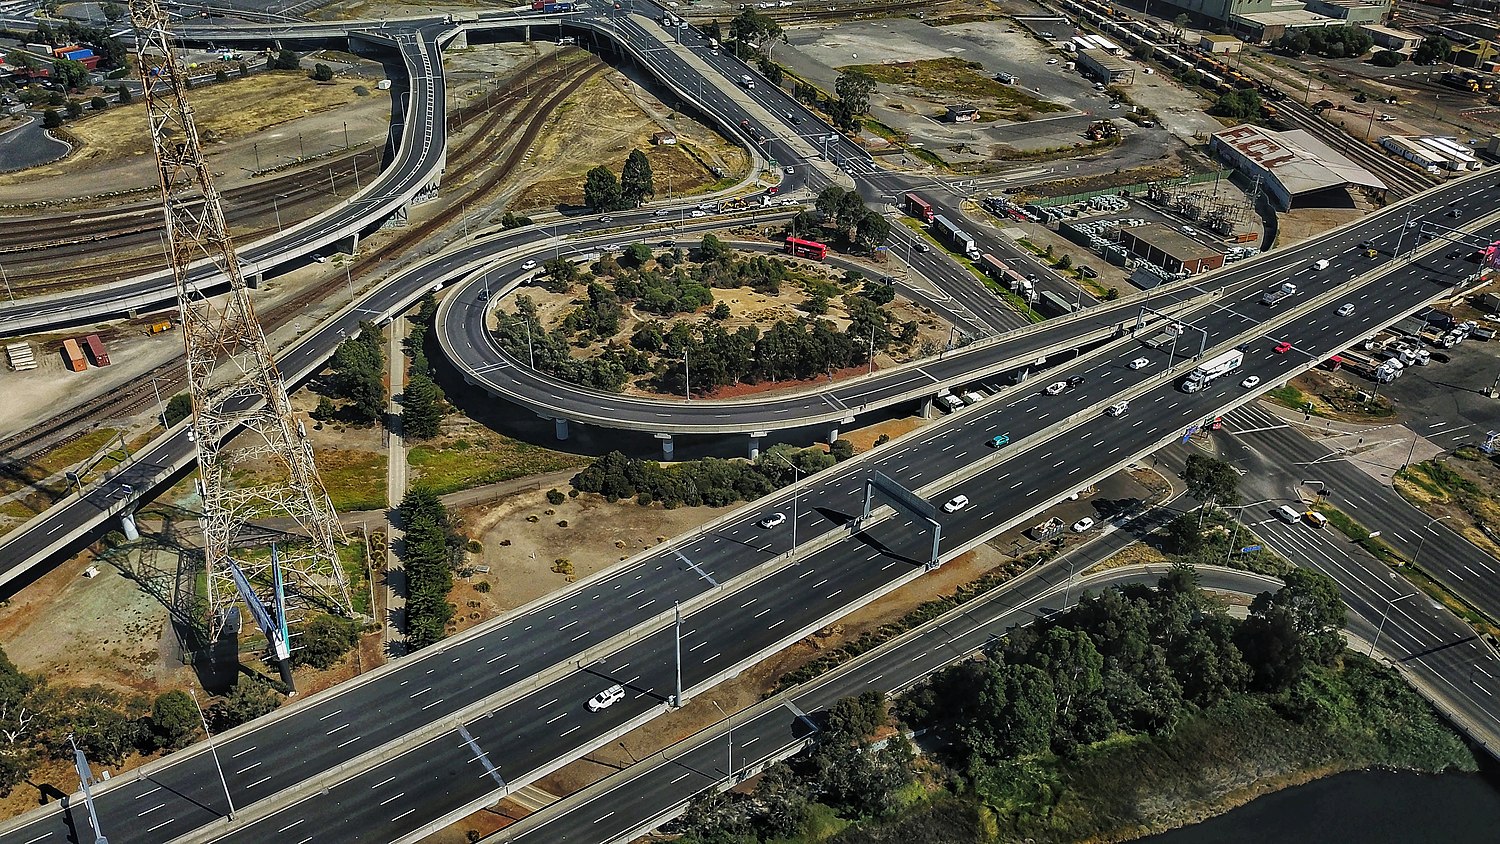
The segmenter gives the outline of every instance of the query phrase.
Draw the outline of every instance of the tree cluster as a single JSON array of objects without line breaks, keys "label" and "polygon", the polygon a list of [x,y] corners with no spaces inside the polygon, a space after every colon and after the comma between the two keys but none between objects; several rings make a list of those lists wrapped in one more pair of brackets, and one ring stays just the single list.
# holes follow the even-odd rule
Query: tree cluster
[{"label": "tree cluster", "polygon": [[191,394],[187,393],[180,393],[172,396],[165,405],[164,414],[165,427],[172,427],[191,416],[193,411],[193,404]]},{"label": "tree cluster", "polygon": [[352,423],[367,424],[380,420],[384,415],[386,400],[383,376],[385,364],[380,329],[371,321],[361,321],[358,336],[347,338],[338,347],[331,361],[333,375],[328,388],[334,396],[348,401],[341,410]]},{"label": "tree cluster", "polygon": [[316,63],[312,72],[309,74],[311,79],[318,82],[331,82],[334,78],[334,73],[331,67],[324,63]]},{"label": "tree cluster", "polygon": [[407,580],[407,639],[410,647],[416,649],[432,644],[442,639],[456,609],[447,599],[452,586],[454,550],[461,547],[461,539],[456,535],[447,510],[434,492],[417,485],[407,492],[398,509],[405,538],[402,560]]},{"label": "tree cluster", "polygon": [[1284,587],[1257,597],[1246,620],[1238,623],[1198,589],[1196,572],[1188,566],[1175,566],[1153,590],[1143,586],[1112,588],[1081,600],[1074,609],[1042,623],[1014,631],[983,660],[958,665],[942,672],[902,700],[900,715],[910,726],[950,723],[958,738],[959,763],[974,775],[1023,756],[1069,752],[1120,732],[1164,734],[1183,716],[1249,692],[1283,696],[1312,672],[1334,664],[1342,648],[1343,605],[1331,579],[1299,568],[1286,577]]},{"label": "tree cluster", "polygon": [[768,52],[770,43],[782,36],[782,29],[777,21],[751,7],[746,7],[729,23],[729,36],[733,43],[735,54],[744,60],[759,52],[763,53]]},{"label": "tree cluster", "polygon": [[654,177],[649,160],[641,150],[635,149],[628,155],[618,179],[610,168],[602,165],[593,168],[585,175],[584,192],[584,204],[597,212],[617,211],[637,207],[654,194]]},{"label": "tree cluster", "polygon": [[[679,249],[657,255],[652,267],[650,249],[638,243],[626,250],[627,268],[612,256],[603,256],[586,278],[572,262],[548,261],[546,286],[554,292],[568,292],[578,281],[587,279],[585,294],[552,332],[544,330],[531,297],[516,296],[516,314],[498,313],[494,337],[508,355],[564,380],[604,390],[620,390],[634,375],[662,392],[683,393],[690,383],[694,394],[706,394],[721,386],[787,378],[804,379],[867,363],[871,352],[883,351],[896,342],[910,343],[916,336],[916,324],[899,324],[886,307],[895,297],[891,285],[866,283],[861,290],[841,294],[837,285],[806,280],[813,295],[803,307],[814,315],[826,311],[829,297],[840,295],[852,321],[842,333],[829,322],[805,317],[779,321],[764,333],[750,325],[731,332],[717,322],[730,316],[727,308],[715,310],[699,323],[654,321],[640,324],[623,345],[616,342],[627,304],[637,311],[665,316],[705,312],[714,302],[712,288],[748,287],[773,294],[794,277],[792,266],[779,258],[761,255],[739,256],[713,235],[706,235],[698,251],[699,265],[683,264]],[[573,357],[574,342],[579,338],[608,342],[601,354],[586,358]]]},{"label": "tree cluster", "polygon": [[425,342],[431,328],[436,308],[436,299],[430,293],[420,301],[418,310],[412,321],[412,327],[403,342],[404,349],[411,362],[407,384],[402,394],[402,432],[405,437],[416,439],[431,439],[440,433],[442,418],[447,410],[446,397],[435,379],[433,371],[425,352]]},{"label": "tree cluster", "polygon": [[[0,649],[0,796],[7,795],[46,759],[72,759],[71,737],[94,764],[115,767],[132,754],[178,749],[200,737],[202,724],[195,701],[181,690],[168,691],[151,700],[142,695],[126,694],[96,685],[78,687],[52,684],[44,674],[28,674],[18,669]],[[233,691],[208,713],[223,728],[242,722],[235,719],[244,714]],[[250,718],[275,708],[279,698],[271,691],[269,707]],[[243,679],[239,686],[261,685]]]},{"label": "tree cluster", "polygon": [[669,508],[680,506],[726,506],[737,502],[753,500],[791,483],[798,477],[816,473],[835,464],[834,456],[818,448],[805,449],[779,444],[765,451],[753,462],[707,458],[665,466],[655,461],[631,458],[619,452],[611,452],[596,459],[570,481],[577,491],[600,494],[610,501],[634,498],[643,505],[659,501]]},{"label": "tree cluster", "polygon": [[1260,94],[1252,89],[1238,89],[1221,95],[1210,109],[1211,113],[1239,120],[1251,120],[1260,116],[1262,109],[1262,100]]},{"label": "tree cluster", "polygon": [[883,694],[872,691],[836,702],[825,715],[816,744],[787,762],[774,765],[763,775],[751,795],[710,793],[697,798],[673,828],[684,844],[747,844],[795,839],[809,818],[809,805],[815,801],[831,807],[848,820],[881,820],[893,816],[901,805],[895,795],[915,779],[915,752],[904,734],[896,733],[878,750],[872,746],[871,736],[890,722]]},{"label": "tree cluster", "polygon": [[325,670],[336,664],[358,644],[359,626],[354,620],[318,612],[302,623],[297,643],[297,649],[293,651],[293,662],[308,665],[320,670]]},{"label": "tree cluster", "polygon": [[1295,57],[1308,52],[1327,58],[1355,58],[1363,55],[1373,47],[1373,37],[1359,27],[1351,26],[1327,27],[1299,29],[1285,34],[1273,43],[1273,49],[1284,54]]},{"label": "tree cluster", "polygon": [[801,211],[788,226],[789,234],[811,235],[814,228],[824,233],[815,235],[828,239],[850,251],[872,252],[887,241],[891,225],[885,216],[869,208],[856,191],[847,191],[836,185],[831,185],[819,193],[813,212]]},{"label": "tree cluster", "polygon": [[1417,65],[1431,65],[1449,61],[1455,52],[1451,43],[1443,36],[1427,36],[1413,51],[1412,60]]},{"label": "tree cluster", "polygon": [[269,59],[268,63],[270,70],[279,70],[294,71],[300,69],[300,56],[291,49],[283,48],[277,52],[275,56]]}]

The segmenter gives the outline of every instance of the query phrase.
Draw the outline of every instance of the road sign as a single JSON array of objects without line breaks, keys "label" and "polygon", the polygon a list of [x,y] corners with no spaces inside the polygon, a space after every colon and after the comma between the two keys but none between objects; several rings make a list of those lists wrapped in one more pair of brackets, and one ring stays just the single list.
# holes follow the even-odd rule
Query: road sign
[{"label": "road sign", "polygon": [[1264,547],[1261,545],[1252,545],[1240,548],[1240,553],[1248,553],[1260,550]]},{"label": "road sign", "polygon": [[1183,444],[1189,442],[1192,436],[1201,430],[1201,426],[1196,424],[1187,427],[1184,433],[1182,440]]}]

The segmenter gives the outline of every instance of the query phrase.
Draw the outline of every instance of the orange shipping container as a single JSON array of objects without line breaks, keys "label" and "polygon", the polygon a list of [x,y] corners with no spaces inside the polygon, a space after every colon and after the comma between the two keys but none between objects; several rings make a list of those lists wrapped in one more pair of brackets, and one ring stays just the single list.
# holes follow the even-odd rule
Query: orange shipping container
[{"label": "orange shipping container", "polygon": [[66,364],[71,371],[80,372],[87,370],[87,362],[77,341],[71,337],[64,341],[62,349]]}]

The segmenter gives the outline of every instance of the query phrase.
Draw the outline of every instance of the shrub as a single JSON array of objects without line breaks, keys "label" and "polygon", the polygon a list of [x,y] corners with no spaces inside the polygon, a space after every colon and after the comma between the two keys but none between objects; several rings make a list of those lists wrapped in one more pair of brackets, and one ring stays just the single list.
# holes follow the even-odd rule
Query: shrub
[{"label": "shrub", "polygon": [[546,498],[549,504],[558,505],[563,504],[566,498],[564,494],[555,488],[552,488],[546,494]]}]

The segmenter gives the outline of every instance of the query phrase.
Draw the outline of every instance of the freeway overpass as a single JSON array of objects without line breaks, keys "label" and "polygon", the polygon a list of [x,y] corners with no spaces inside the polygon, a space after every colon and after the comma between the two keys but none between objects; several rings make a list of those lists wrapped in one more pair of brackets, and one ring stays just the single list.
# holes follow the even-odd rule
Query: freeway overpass
[{"label": "freeway overpass", "polygon": [[[799,484],[795,510],[786,491],[726,516],[695,534],[468,635],[435,647],[221,738],[220,751],[238,762],[225,772],[242,808],[240,818],[228,826],[216,823],[210,763],[201,748],[154,763],[138,781],[112,783],[95,799],[118,841],[149,840],[129,832],[145,796],[173,832],[254,842],[287,827],[323,830],[316,840],[355,841],[377,828],[395,840],[414,840],[429,823],[462,815],[664,710],[672,689],[671,636],[665,611],[679,601],[687,611],[683,671],[687,692],[709,686],[853,608],[922,574],[929,539],[906,517],[883,516],[851,535],[866,473],[877,468],[938,502],[961,490],[976,503],[945,518],[946,559],[1177,436],[1184,427],[1254,397],[1227,378],[1198,393],[1182,394],[1173,386],[1185,363],[1168,372],[1158,353],[1146,353],[1157,365],[1137,372],[1126,364],[1143,353],[1127,338],[1071,363],[1057,374],[1082,376],[1080,388],[1058,397],[1017,389]],[[1251,340],[1246,369],[1270,385],[1312,365],[1348,341],[1413,310],[1453,284],[1424,259],[1387,268],[1383,277],[1344,285],[1359,308],[1351,318],[1334,313],[1346,294],[1333,290],[1278,320],[1296,323],[1295,336],[1228,296],[1202,320],[1211,347]],[[0,841],[22,841],[67,828],[68,815],[54,807],[9,827]],[[766,510],[796,511],[804,545],[792,550],[787,529],[763,532],[753,524]],[[596,718],[580,704],[610,682],[625,682],[634,695]],[[482,779],[461,775],[479,750],[496,765],[496,774]],[[1132,399],[1132,413],[1117,420],[1098,412],[1123,396]],[[1273,355],[1266,332],[1298,342],[1295,354]],[[1000,430],[1011,433],[1013,446],[991,453],[984,443]],[[375,790],[386,803],[366,799]]]}]

